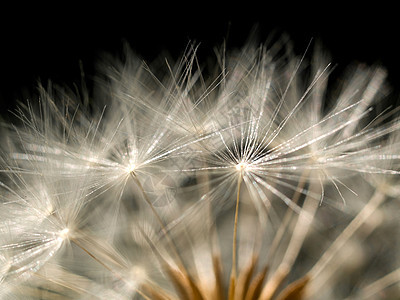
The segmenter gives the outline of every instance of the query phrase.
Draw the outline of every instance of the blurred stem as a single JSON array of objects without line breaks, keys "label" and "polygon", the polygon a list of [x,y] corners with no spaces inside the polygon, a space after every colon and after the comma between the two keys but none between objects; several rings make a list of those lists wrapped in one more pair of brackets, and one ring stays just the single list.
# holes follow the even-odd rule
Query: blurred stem
[{"label": "blurred stem", "polygon": [[314,266],[308,273],[310,276],[312,278],[318,275],[326,266],[343,246],[376,210],[385,199],[385,195],[377,189],[371,199],[357,215],[352,221],[325,252],[322,256]]},{"label": "blurred stem", "polygon": [[[273,240],[266,260],[268,263],[272,260],[285,232],[294,212],[290,207],[288,207],[284,217]],[[298,183],[297,188],[292,198],[293,204],[297,204],[299,200],[301,195],[307,179],[309,175],[309,171],[304,171]]]},{"label": "blurred stem", "polygon": [[[96,295],[95,295],[88,290],[86,289],[73,284],[66,281],[59,281],[58,282],[56,278],[51,278],[47,276],[39,274],[40,273],[33,273],[32,275],[41,279],[52,283],[61,287],[63,287],[78,293],[90,295],[92,297],[96,297]],[[53,292],[52,290],[56,290],[54,288],[50,289],[51,288],[46,288],[46,291]],[[58,296],[59,292],[55,292],[57,293]]]},{"label": "blurred stem", "polygon": [[241,185],[243,177],[243,171],[242,169],[238,178],[236,203],[235,212],[234,224],[233,235],[232,256],[232,265],[230,278],[229,293],[229,300],[233,300],[234,298],[236,285],[236,281],[237,273],[236,267],[237,245],[237,231],[238,217],[239,209],[240,195]]},{"label": "blurred stem", "polygon": [[97,262],[109,271],[119,279],[123,281],[125,281],[125,279],[118,274],[109,267],[99,259],[87,249],[83,246],[75,239],[70,238],[71,243],[72,242],[81,249],[85,252]]},{"label": "blurred stem", "polygon": [[153,213],[160,225],[165,235],[167,235],[167,231],[163,222],[161,218],[148,197],[140,181],[137,176],[134,172],[130,172],[130,174],[133,179],[139,188],[141,192],[144,199],[151,209]]},{"label": "blurred stem", "polygon": [[180,255],[179,255],[175,245],[170,237],[166,228],[163,221],[148,197],[140,181],[137,176],[134,172],[130,173],[133,179],[139,188],[141,192],[144,199],[151,209],[153,214],[156,218],[158,222],[165,237],[167,238],[168,242],[172,247],[174,253],[179,261],[179,262],[183,267],[182,259],[181,261]]},{"label": "blurred stem", "polygon": [[[215,286],[213,296],[217,299],[225,299],[222,264],[221,257],[220,246],[218,238],[218,234],[215,223],[213,225],[213,211],[212,204],[209,198],[210,190],[211,192],[210,181],[210,175],[208,171],[204,173],[197,176],[200,186],[204,186],[204,191],[203,193],[204,201],[207,201],[205,208],[205,213],[207,217],[207,237],[210,249],[212,260],[213,269],[215,278]],[[207,166],[204,162],[203,165],[205,169]]]},{"label": "blurred stem", "polygon": [[[86,253],[98,263],[106,269],[115,276],[115,277],[129,285],[130,285],[130,283],[120,275],[113,270],[104,263],[93,254],[87,249],[79,243],[76,239],[70,238],[69,240],[72,242]],[[152,300],[148,297],[142,292],[139,289],[135,288],[135,291],[140,295],[147,300]]]},{"label": "blurred stem", "polygon": [[377,294],[384,289],[390,286],[391,285],[398,283],[400,280],[400,268],[399,268],[386,275],[365,287],[363,289],[361,293],[362,297],[365,299],[372,297],[372,296]]},{"label": "blurred stem", "polygon": [[[293,232],[288,245],[287,245],[285,253],[277,269],[261,293],[261,299],[272,299],[275,295],[282,284],[289,274],[295,262],[311,225],[318,206],[319,201],[317,201],[308,193],[294,227]],[[309,191],[313,192],[318,187],[313,183],[311,181]]]},{"label": "blurred stem", "polygon": [[178,265],[179,270],[182,272],[189,282],[193,292],[198,293],[198,289],[193,280],[191,275],[189,274],[177,249],[164,224],[164,223],[148,197],[140,181],[135,173],[136,172],[130,172],[130,174],[135,182],[139,188],[146,202],[150,207],[154,215],[157,219],[161,227],[163,233],[168,242],[171,247],[177,261],[176,261]]}]

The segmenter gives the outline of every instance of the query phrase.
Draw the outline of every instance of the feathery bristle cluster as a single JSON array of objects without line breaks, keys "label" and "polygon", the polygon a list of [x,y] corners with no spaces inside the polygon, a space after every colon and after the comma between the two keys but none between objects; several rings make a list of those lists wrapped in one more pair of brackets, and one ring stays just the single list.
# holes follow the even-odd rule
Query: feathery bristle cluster
[{"label": "feathery bristle cluster", "polygon": [[250,43],[237,53],[217,56],[219,69],[216,76],[199,69],[195,47],[191,45],[177,64],[166,63],[165,73],[156,73],[128,51],[125,62],[104,60],[102,72],[97,79],[101,97],[93,99],[86,92],[80,97],[59,87],[41,88],[38,102],[22,104],[15,114],[18,118],[14,124],[3,124],[2,132],[0,184],[0,299],[179,299],[190,300],[223,299],[235,300],[268,299],[391,299],[400,293],[399,256],[398,186],[400,155],[399,134],[400,124],[395,108],[380,110],[387,90],[384,85],[385,71],[380,68],[355,67],[337,86],[329,80],[332,68],[327,56],[319,49],[309,58],[308,50],[301,58],[292,53],[289,42],[283,40],[259,48]]}]

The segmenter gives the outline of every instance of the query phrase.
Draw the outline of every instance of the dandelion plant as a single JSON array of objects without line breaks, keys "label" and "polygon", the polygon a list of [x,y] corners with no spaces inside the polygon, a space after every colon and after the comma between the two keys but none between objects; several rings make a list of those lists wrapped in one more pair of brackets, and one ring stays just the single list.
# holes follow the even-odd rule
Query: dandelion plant
[{"label": "dandelion plant", "polygon": [[257,47],[253,41],[238,51],[217,51],[216,62],[211,70],[197,60],[197,45],[189,45],[179,61],[165,60],[161,66],[143,62],[128,48],[122,61],[107,56],[100,65],[95,93],[86,90],[76,91],[50,83],[39,87],[39,97],[20,104],[12,113],[14,122],[2,125],[2,137],[0,167],[0,299],[160,299],[204,300],[209,299],[247,300],[256,299],[396,299],[400,293],[399,256],[398,181],[400,156],[398,108],[384,105],[389,88],[385,83],[386,71],[381,67],[352,66],[342,77],[335,75],[334,61],[317,45],[311,42],[300,56],[293,52],[290,42],[283,39]]}]

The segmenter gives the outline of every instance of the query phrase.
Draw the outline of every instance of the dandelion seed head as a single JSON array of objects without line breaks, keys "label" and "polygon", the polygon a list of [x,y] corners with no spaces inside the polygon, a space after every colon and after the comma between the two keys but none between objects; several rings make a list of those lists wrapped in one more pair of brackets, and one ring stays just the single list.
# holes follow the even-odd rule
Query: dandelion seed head
[{"label": "dandelion seed head", "polygon": [[139,266],[133,266],[130,270],[130,275],[131,279],[135,282],[143,282],[147,277],[147,273],[145,269],[143,267]]},{"label": "dandelion seed head", "polygon": [[127,173],[131,173],[135,171],[136,167],[136,164],[131,161],[130,162],[126,168]]},{"label": "dandelion seed head", "polygon": [[[67,287],[66,297],[77,291],[107,299],[130,299],[139,293],[144,298],[190,298],[184,289],[193,287],[194,298],[223,299],[224,292],[238,291],[228,298],[243,299],[252,293],[244,291],[245,285],[258,289],[250,298],[266,298],[336,299],[337,284],[331,278],[343,280],[341,274],[362,268],[369,258],[361,242],[378,226],[390,224],[385,211],[377,209],[387,196],[397,197],[400,193],[398,185],[400,133],[391,141],[390,135],[400,129],[399,118],[386,125],[383,113],[374,120],[370,106],[376,106],[384,75],[380,70],[359,70],[334,92],[327,90],[332,64],[318,54],[308,66],[308,55],[298,57],[284,46],[285,42],[269,49],[256,49],[249,45],[240,54],[225,58],[225,51],[219,54],[221,73],[215,78],[198,65],[194,47],[190,47],[176,67],[167,62],[168,72],[161,78],[135,57],[106,68],[107,108],[75,104],[75,95],[59,106],[56,90],[43,93],[38,109],[29,103],[16,113],[24,125],[10,130],[10,141],[0,147],[0,298],[14,294],[14,285],[25,293],[23,280],[29,280],[25,286],[43,293],[42,280],[50,279],[45,287],[57,284],[57,291]],[[349,204],[345,218],[336,214],[340,199]],[[284,285],[282,274],[300,281],[294,288]],[[78,252],[71,267],[65,265],[64,254]],[[258,282],[259,276],[252,271],[269,270],[265,282]],[[99,269],[99,278],[92,277],[94,263]],[[4,293],[4,284],[12,284],[12,291]],[[226,279],[230,268],[233,275],[228,287]],[[321,237],[325,232],[324,247],[318,247]],[[301,294],[306,286],[311,296]],[[276,295],[281,288],[285,297]],[[73,243],[75,247],[66,247],[67,242]]]},{"label": "dandelion seed head", "polygon": [[69,228],[65,228],[60,231],[59,231],[57,240],[61,242],[65,240],[69,237],[70,231],[70,229]]},{"label": "dandelion seed head", "polygon": [[249,164],[246,162],[241,162],[239,163],[235,166],[236,170],[242,172],[246,171],[249,167]]}]

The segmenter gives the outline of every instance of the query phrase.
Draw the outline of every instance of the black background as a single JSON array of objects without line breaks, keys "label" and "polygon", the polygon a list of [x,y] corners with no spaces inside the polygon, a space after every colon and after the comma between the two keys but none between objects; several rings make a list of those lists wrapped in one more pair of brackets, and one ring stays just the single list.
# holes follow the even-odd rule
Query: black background
[{"label": "black background", "polygon": [[213,47],[221,45],[223,40],[227,39],[228,49],[242,46],[256,25],[259,41],[265,40],[274,29],[289,34],[300,53],[304,51],[312,38],[320,40],[331,53],[333,63],[343,67],[355,61],[371,64],[379,63],[388,69],[389,82],[394,91],[398,91],[400,76],[400,47],[398,43],[398,29],[396,11],[393,7],[377,6],[348,7],[348,5],[324,3],[323,7],[303,4],[294,6],[286,2],[272,4],[267,1],[256,3],[245,1],[240,3],[232,2],[225,4],[198,2],[189,2],[179,5],[144,3],[127,2],[123,5],[116,2],[98,3],[88,6],[65,4],[57,1],[57,6],[27,6],[20,4],[1,8],[0,29],[0,109],[2,113],[13,107],[16,100],[25,100],[36,87],[38,80],[45,82],[49,79],[55,82],[69,85],[80,80],[80,60],[88,77],[95,72],[95,66],[102,52],[121,53],[124,39],[144,60],[152,61],[165,49],[176,59],[183,51],[190,40],[200,43],[199,57],[213,55]]}]

